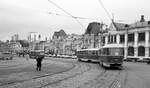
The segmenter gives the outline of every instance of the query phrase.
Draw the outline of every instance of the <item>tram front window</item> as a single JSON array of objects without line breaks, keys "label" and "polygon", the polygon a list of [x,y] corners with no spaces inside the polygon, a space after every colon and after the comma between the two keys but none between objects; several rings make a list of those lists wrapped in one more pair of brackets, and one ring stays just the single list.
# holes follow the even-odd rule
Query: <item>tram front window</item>
[{"label": "tram front window", "polygon": [[119,55],[123,55],[123,50],[120,48],[114,48],[110,49],[110,55],[119,56]]}]

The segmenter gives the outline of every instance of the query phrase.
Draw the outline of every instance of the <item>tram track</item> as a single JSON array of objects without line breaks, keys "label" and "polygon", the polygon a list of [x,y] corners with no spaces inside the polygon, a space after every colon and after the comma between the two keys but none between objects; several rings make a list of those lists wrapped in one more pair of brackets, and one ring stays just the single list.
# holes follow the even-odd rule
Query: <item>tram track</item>
[{"label": "tram track", "polygon": [[[40,87],[36,87],[39,88],[44,88],[50,85],[56,85],[61,82],[65,80],[67,80],[78,76],[84,74],[84,73],[89,71],[90,69],[91,71],[91,66],[87,64],[85,65],[89,68],[85,70],[86,71],[80,72],[78,73],[67,77],[60,80],[58,80],[54,82],[49,83]],[[79,61],[80,65],[82,64],[80,63]]]},{"label": "tram track", "polygon": [[118,75],[117,73],[116,76],[114,80],[112,82],[108,88],[124,88],[125,84],[126,86],[128,76],[128,72],[125,66],[123,69],[118,71]]},{"label": "tram track", "polygon": [[51,74],[41,75],[43,76],[37,76],[30,79],[22,80],[20,80],[12,82],[4,83],[0,84],[0,87],[7,85],[17,84],[18,83],[22,83],[27,81],[39,79],[44,77],[56,75],[54,74],[60,74],[64,72],[70,71],[72,69],[76,67],[77,66],[73,63],[71,63],[72,67],[66,70],[60,72],[56,72]]},{"label": "tram track", "polygon": [[121,70],[112,69],[108,69],[102,68],[103,70],[96,78],[91,80],[77,88],[86,88],[84,87],[89,88],[121,88],[122,84],[121,82],[122,82],[121,78],[120,78],[122,74],[123,71]]},{"label": "tram track", "polygon": [[[62,74],[66,72],[66,73],[72,71],[70,70],[78,69],[82,67],[81,63],[75,63],[77,64],[73,63],[72,62],[73,66],[73,67],[67,70],[60,72],[57,73],[44,75],[35,77],[31,79],[18,81],[12,82],[5,84],[1,84],[0,87],[2,87],[8,85],[12,85],[15,84],[13,85],[20,84],[21,84],[28,81],[35,80],[43,78],[52,76]],[[66,80],[70,78],[77,77],[75,76],[80,75],[84,73],[86,71],[82,71],[80,72],[79,72],[73,75],[69,76],[65,78],[62,78],[58,80],[48,83],[45,84],[41,86],[41,85],[38,87],[36,88],[39,88],[47,86],[52,84],[56,84],[64,80]],[[87,69],[85,70],[87,71],[91,69],[89,68]],[[61,62],[63,62],[62,60]],[[15,86],[15,88],[16,88],[16,87]],[[18,86],[18,88],[19,88],[19,87]]]},{"label": "tram track", "polygon": [[120,88],[121,87],[121,83],[119,82],[121,82],[120,78],[121,76],[121,72],[123,71],[120,70],[116,73],[115,78],[112,82],[108,88]]},{"label": "tram track", "polygon": [[[104,68],[100,67],[102,71],[101,72],[95,79],[90,80],[87,82],[79,86],[78,88],[86,88],[84,87],[89,88],[94,88],[92,87],[96,88],[94,87],[97,83],[98,85],[100,81],[104,79],[100,79],[106,74],[107,70]],[[97,66],[97,68],[98,68],[98,67]]]}]

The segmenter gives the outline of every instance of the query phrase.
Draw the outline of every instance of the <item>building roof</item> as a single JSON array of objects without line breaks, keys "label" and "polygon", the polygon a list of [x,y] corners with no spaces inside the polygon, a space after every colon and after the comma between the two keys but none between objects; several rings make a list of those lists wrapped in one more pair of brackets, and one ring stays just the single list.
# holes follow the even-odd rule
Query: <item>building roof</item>
[{"label": "building roof", "polygon": [[149,26],[150,28],[150,21],[146,21],[142,22],[138,21],[139,22],[136,22],[132,24],[131,24],[129,28],[137,28],[148,27]]},{"label": "building roof", "polygon": [[56,33],[55,31],[53,36],[58,36],[56,37],[63,36],[67,36],[67,34],[63,31],[65,30],[61,30],[57,32]]},{"label": "building roof", "polygon": [[115,27],[117,30],[118,31],[126,29],[125,28],[125,25],[127,24],[121,23],[112,22]]},{"label": "building roof", "polygon": [[104,25],[97,22],[93,22],[89,24],[86,30],[85,34],[94,34],[98,35],[100,33],[103,26]]},{"label": "building roof", "polygon": [[97,51],[101,48],[91,48],[89,49],[77,49],[77,51]]},{"label": "building roof", "polygon": [[[144,16],[145,15],[141,15],[141,17],[140,21],[134,22],[136,23],[128,24],[130,26],[127,27],[130,29],[138,28],[149,27],[150,27],[150,21],[145,21]],[[121,23],[112,22],[112,23],[116,29],[118,31],[126,29],[126,27],[125,27],[127,24]]]}]

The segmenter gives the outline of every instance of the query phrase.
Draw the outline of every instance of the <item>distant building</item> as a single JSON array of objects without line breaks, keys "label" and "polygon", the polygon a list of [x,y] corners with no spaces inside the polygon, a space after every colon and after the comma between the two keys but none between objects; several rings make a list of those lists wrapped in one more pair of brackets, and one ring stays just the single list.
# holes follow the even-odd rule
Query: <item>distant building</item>
[{"label": "distant building", "polygon": [[110,26],[110,31],[107,33],[103,34],[104,42],[103,40],[104,45],[113,44],[115,43],[120,44],[124,47],[125,51],[124,56],[125,54],[125,58],[141,58],[139,59],[146,58],[150,58],[150,21],[145,21],[144,16],[145,15],[142,15],[140,21],[138,21],[132,24],[128,24],[112,22],[112,24]]},{"label": "distant building", "polygon": [[18,41],[19,40],[19,36],[20,35],[16,34],[11,37],[11,41]]},{"label": "distant building", "polygon": [[82,35],[72,34],[71,35],[67,35],[69,36],[64,40],[64,53],[67,55],[74,55],[77,49],[81,49],[82,45]]},{"label": "distant building", "polygon": [[0,52],[15,52],[21,49],[22,47],[20,43],[18,42],[1,42],[0,45]]},{"label": "distant building", "polygon": [[41,35],[39,33],[35,32],[29,32],[29,34],[27,38],[29,42],[41,41]]},{"label": "distant building", "polygon": [[8,51],[14,52],[14,53],[22,49],[22,45],[18,42],[10,42],[9,45],[10,50]]},{"label": "distant building", "polygon": [[51,50],[58,54],[63,54],[64,46],[64,41],[66,37],[67,39],[67,35],[64,30],[60,29],[62,30],[55,32],[54,33],[52,37],[52,41],[55,46],[55,48],[53,45],[53,50]]},{"label": "distant building", "polygon": [[96,22],[93,22],[89,24],[86,30],[84,35],[83,36],[83,40],[84,38],[83,43],[83,48],[94,48],[99,47],[102,45],[100,44],[101,42],[100,38],[101,40],[100,36],[101,37],[100,35],[106,30],[104,30],[104,26],[107,26],[105,24]]},{"label": "distant building", "polygon": [[60,31],[54,32],[54,36],[53,34],[52,39],[60,39],[66,37],[68,35],[64,32],[65,31],[61,29]]}]

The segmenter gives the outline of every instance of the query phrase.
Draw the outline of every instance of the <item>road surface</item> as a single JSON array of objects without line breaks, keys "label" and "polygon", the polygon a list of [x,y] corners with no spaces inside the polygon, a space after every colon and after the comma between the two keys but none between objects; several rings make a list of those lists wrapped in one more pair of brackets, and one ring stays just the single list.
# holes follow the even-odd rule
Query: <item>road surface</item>
[{"label": "road surface", "polygon": [[135,63],[125,62],[123,66],[124,66],[123,70],[118,69],[114,68],[109,68],[103,69],[105,68],[100,67],[98,63],[90,62],[79,62],[75,59],[56,58],[48,57],[43,60],[42,65],[42,71],[40,72],[35,70],[36,66],[36,62],[35,59],[26,59],[21,57],[17,57],[13,59],[15,60],[5,61],[0,61],[0,88],[150,88],[150,74],[149,76],[150,70],[150,66],[145,63]]}]

